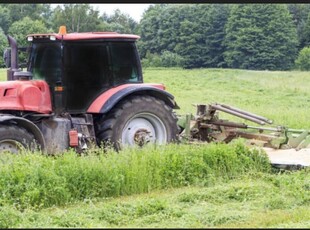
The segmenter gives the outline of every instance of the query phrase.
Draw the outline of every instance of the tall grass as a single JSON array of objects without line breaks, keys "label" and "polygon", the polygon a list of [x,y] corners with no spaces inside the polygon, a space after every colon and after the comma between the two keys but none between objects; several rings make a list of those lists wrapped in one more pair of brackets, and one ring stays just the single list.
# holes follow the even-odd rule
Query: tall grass
[{"label": "tall grass", "polygon": [[0,168],[0,189],[1,193],[0,204],[9,204],[21,209],[29,207],[41,208],[56,205],[62,205],[74,202],[97,197],[113,197],[148,192],[160,189],[192,185],[198,185],[207,186],[219,180],[229,180],[248,172],[266,171],[270,170],[269,160],[264,153],[257,150],[250,150],[239,141],[231,145],[213,144],[206,146],[173,145],[152,147],[141,149],[128,149],[118,153],[111,150],[108,154],[91,152],[85,156],[78,156],[72,151],[53,157],[36,154],[27,153],[19,155],[1,155]]}]

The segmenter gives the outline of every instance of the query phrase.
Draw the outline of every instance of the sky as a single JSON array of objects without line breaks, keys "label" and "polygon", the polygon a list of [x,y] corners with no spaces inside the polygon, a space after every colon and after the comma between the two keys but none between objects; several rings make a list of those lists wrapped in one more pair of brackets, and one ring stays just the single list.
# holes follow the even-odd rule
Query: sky
[{"label": "sky", "polygon": [[97,6],[98,8],[98,10],[102,13],[104,12],[110,15],[112,14],[114,10],[118,8],[122,13],[126,13],[132,17],[135,21],[139,22],[142,17],[143,12],[152,4],[140,4],[136,3],[128,4],[121,3],[115,4],[107,4],[101,3],[103,4],[89,4],[92,5],[95,10]]}]

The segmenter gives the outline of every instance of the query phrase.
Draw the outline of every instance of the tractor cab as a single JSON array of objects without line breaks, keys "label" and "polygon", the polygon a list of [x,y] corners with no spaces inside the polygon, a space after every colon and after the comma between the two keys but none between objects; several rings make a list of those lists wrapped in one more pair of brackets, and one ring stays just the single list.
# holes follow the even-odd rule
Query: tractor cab
[{"label": "tractor cab", "polygon": [[65,112],[74,113],[84,113],[94,100],[104,92],[112,87],[129,83],[142,83],[142,74],[140,62],[135,42],[139,37],[135,35],[120,34],[111,32],[66,33],[65,27],[61,27],[58,34],[32,34],[27,36],[28,41],[31,42],[27,68],[27,72],[18,73],[15,69],[12,80],[15,80],[26,75],[34,80],[44,80],[49,86],[51,94],[53,110],[57,113]]}]

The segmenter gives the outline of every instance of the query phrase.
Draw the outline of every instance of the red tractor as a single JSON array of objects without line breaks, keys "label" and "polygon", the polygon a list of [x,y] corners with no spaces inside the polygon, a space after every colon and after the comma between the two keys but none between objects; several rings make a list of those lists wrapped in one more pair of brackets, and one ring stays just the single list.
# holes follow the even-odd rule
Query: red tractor
[{"label": "red tractor", "polygon": [[31,34],[26,37],[31,44],[28,48],[28,56],[27,71],[22,71],[18,65],[18,47],[14,38],[8,36],[10,47],[4,56],[8,67],[8,81],[0,83],[0,151],[9,151],[15,153],[24,148],[36,149],[38,147],[43,151],[50,153],[60,152],[74,146],[79,151],[94,145],[101,146],[105,143],[111,143],[117,150],[127,145],[131,146],[135,145],[142,146],[148,143],[155,143],[162,144],[176,140],[179,130],[176,116],[172,110],[178,108],[173,96],[165,91],[164,84],[144,84],[139,56],[135,42],[140,36],[107,32],[66,33],[65,27],[61,27],[58,34]]}]

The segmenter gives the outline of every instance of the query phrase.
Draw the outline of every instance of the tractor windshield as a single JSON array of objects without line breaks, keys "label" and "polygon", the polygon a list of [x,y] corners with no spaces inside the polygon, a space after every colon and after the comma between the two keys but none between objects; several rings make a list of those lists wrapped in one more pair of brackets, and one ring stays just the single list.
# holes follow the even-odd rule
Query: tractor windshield
[{"label": "tractor windshield", "polygon": [[61,59],[60,44],[54,43],[33,43],[30,55],[28,71],[32,72],[34,79],[41,79],[46,81],[50,86],[55,84],[56,82],[61,80]]}]

